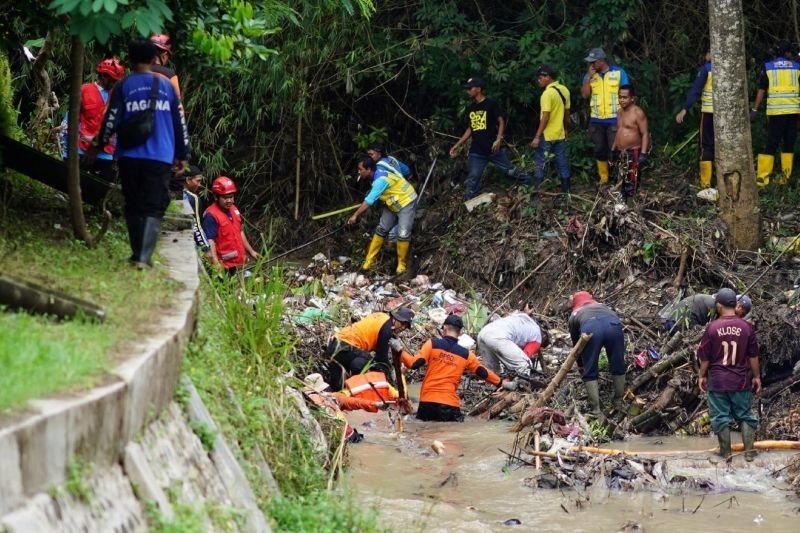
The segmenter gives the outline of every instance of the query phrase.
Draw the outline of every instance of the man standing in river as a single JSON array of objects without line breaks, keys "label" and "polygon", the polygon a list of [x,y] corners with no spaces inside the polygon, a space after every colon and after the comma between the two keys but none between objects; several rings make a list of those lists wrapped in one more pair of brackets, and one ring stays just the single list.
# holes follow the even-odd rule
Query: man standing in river
[{"label": "man standing in river", "polygon": [[612,149],[612,161],[618,159],[621,152],[627,152],[629,159],[629,164],[627,170],[627,176],[621,176],[623,182],[621,191],[624,198],[630,197],[638,188],[641,176],[641,168],[647,161],[650,142],[647,118],[642,110],[635,102],[635,92],[632,85],[624,85],[619,88],[618,98],[620,106],[617,118],[617,130]]},{"label": "man standing in river", "polygon": [[715,295],[716,309],[719,317],[707,326],[697,351],[697,357],[700,362],[698,382],[700,389],[707,392],[710,419],[713,432],[717,434],[721,456],[727,458],[731,452],[730,424],[735,420],[739,422],[747,461],[752,461],[756,453],[754,449],[755,433],[758,422],[751,408],[753,393],[760,395],[762,387],[760,378],[759,351],[754,329],[750,323],[736,315],[737,295],[732,289],[723,288]]}]

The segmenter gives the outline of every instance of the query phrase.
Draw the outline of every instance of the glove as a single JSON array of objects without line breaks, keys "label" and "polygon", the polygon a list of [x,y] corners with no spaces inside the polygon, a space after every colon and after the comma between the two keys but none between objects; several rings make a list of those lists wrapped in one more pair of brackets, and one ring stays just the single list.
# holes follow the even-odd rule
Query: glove
[{"label": "glove", "polygon": [[403,344],[399,339],[395,338],[391,338],[389,341],[389,346],[393,351],[398,352],[402,351],[404,349],[404,345]]},{"label": "glove", "polygon": [[384,401],[376,401],[375,403],[374,401],[374,406],[379,410],[386,410],[389,406],[390,404]]},{"label": "glove", "polygon": [[638,159],[638,163],[640,166],[646,164],[646,163],[648,159],[648,155],[649,154],[641,152],[643,153],[640,153]]},{"label": "glove", "polygon": [[504,379],[501,383],[501,388],[507,391],[516,391],[519,385],[517,381],[515,380],[506,380]]},{"label": "glove", "polygon": [[749,118],[751,123],[755,122],[757,115],[757,110],[753,109],[751,109]]}]

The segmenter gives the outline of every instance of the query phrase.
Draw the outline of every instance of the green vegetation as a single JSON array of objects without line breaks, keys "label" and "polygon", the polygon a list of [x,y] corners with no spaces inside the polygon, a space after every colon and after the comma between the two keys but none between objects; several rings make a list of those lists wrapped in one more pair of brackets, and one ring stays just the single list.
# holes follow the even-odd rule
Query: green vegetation
[{"label": "green vegetation", "polygon": [[91,464],[80,458],[74,458],[69,464],[67,468],[67,477],[65,485],[66,492],[78,500],[86,504],[90,504],[93,498],[93,493],[92,489],[87,482],[87,478],[93,473],[93,468]]},{"label": "green vegetation", "polygon": [[[251,483],[260,506],[283,531],[313,531],[372,530],[373,513],[362,508],[345,495],[326,491],[330,475],[313,452],[311,443],[299,422],[299,414],[292,398],[286,394],[285,387],[296,382],[287,373],[294,368],[295,375],[302,375],[302,368],[290,361],[293,345],[291,334],[281,325],[282,300],[288,291],[280,270],[274,269],[268,274],[254,278],[243,284],[238,280],[206,280],[202,285],[204,305],[200,313],[198,331],[187,352],[184,366],[227,441],[238,444],[239,459]],[[265,457],[281,490],[282,498],[276,499],[269,493],[257,467],[256,449]],[[341,426],[333,426],[333,430],[341,431]]]},{"label": "green vegetation", "polygon": [[16,114],[12,101],[11,80],[12,76],[9,67],[8,58],[4,49],[0,47],[0,134],[9,135],[16,129]]},{"label": "green vegetation", "polygon": [[0,412],[22,405],[30,398],[64,390],[72,390],[90,386],[108,369],[114,356],[122,351],[123,347],[147,331],[158,311],[168,305],[170,293],[175,286],[158,270],[144,272],[133,269],[126,263],[129,251],[124,225],[119,222],[113,224],[101,247],[90,249],[76,241],[62,225],[68,224],[65,207],[53,193],[19,176],[0,173],[0,187],[9,191],[0,204],[0,271],[94,302],[108,310],[106,323],[97,323],[80,319],[60,321],[47,317],[4,311],[0,316]]},{"label": "green vegetation", "polygon": [[190,426],[192,430],[198,438],[206,451],[211,453],[214,449],[217,436],[217,432],[211,427],[200,422],[192,422]]}]

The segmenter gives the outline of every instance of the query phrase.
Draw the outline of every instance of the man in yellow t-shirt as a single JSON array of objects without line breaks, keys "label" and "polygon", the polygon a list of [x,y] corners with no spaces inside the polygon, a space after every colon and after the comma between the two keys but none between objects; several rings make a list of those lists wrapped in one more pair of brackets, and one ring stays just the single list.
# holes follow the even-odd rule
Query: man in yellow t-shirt
[{"label": "man in yellow t-shirt", "polygon": [[544,89],[540,98],[541,111],[539,125],[535,136],[531,143],[531,147],[535,150],[534,160],[535,164],[534,175],[537,185],[541,183],[545,175],[549,154],[553,154],[561,182],[561,189],[563,193],[569,193],[571,176],[566,149],[566,131],[569,120],[570,104],[570,95],[569,90],[555,79],[556,73],[550,67],[542,66],[537,71],[537,80],[540,87]]}]

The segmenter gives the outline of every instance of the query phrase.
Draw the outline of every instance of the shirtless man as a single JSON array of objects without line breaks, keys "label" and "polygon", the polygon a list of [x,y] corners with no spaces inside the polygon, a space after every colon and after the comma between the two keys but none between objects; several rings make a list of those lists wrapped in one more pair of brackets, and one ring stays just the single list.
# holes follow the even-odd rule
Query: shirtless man
[{"label": "shirtless man", "polygon": [[647,118],[642,110],[635,102],[635,92],[632,85],[627,84],[619,87],[618,100],[621,108],[618,112],[618,127],[612,150],[612,161],[618,159],[620,151],[626,151],[630,154],[631,160],[628,171],[628,182],[622,184],[622,193],[625,198],[632,196],[639,184],[641,174],[640,167],[645,164],[648,155],[650,140]]}]

